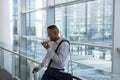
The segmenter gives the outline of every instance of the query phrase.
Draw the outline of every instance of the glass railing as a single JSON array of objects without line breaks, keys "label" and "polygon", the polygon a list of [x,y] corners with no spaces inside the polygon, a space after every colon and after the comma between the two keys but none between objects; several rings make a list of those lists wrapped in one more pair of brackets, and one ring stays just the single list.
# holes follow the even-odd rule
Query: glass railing
[{"label": "glass railing", "polygon": [[[99,45],[90,44],[82,43],[71,42],[71,58],[68,65],[67,71],[71,73],[76,76],[81,77],[85,80],[120,80],[120,77],[116,75],[113,75],[111,70],[112,64],[111,58],[112,50],[111,51],[112,47],[111,46]],[[18,47],[14,47],[10,46],[7,44],[0,42],[0,66],[6,70],[14,77],[21,80],[41,80],[41,78],[46,68],[42,68],[36,75],[32,74],[32,69],[39,64],[42,59],[40,59],[44,57],[45,56],[41,53],[37,54],[36,52],[34,55],[37,57],[30,56],[31,54],[33,55],[33,52],[29,51],[27,51],[24,49],[19,50]],[[24,53],[29,53],[26,55],[22,54]],[[39,55],[40,58],[36,59]]]},{"label": "glass railing", "polygon": [[[15,78],[19,80],[41,80],[41,78],[43,74],[46,69],[46,67],[42,68],[38,73],[34,74],[33,75],[32,71],[34,67],[39,65],[41,60],[43,59],[34,59],[35,57],[29,55],[33,54],[29,51],[27,51],[23,48],[20,48],[20,51],[19,48],[16,46],[9,46],[9,45],[4,43],[0,43],[0,66],[6,70]],[[44,57],[45,54],[44,53],[40,53],[39,55],[36,55],[42,58]],[[44,54],[44,55],[40,55],[42,54]],[[28,53],[27,55],[25,54]]]},{"label": "glass railing", "polygon": [[[97,79],[101,77],[101,79],[110,79],[112,80],[113,78],[114,80],[113,75],[111,79],[112,72],[111,70],[112,64],[111,58],[112,52],[112,46],[106,45],[91,44],[89,43],[90,44],[85,43],[81,43],[71,42],[71,60],[70,60],[68,68],[67,68],[69,72],[73,73],[75,76],[84,77],[84,78],[89,80],[91,78],[89,77]],[[85,72],[83,73],[80,72]]]},{"label": "glass railing", "polygon": [[87,80],[119,80],[120,78],[120,77],[114,75],[113,77],[112,70],[112,46],[108,45],[102,45],[87,43],[83,43],[71,42],[71,58],[70,63],[71,61],[70,68],[72,74],[73,72],[73,75],[80,77],[82,77]]},{"label": "glass railing", "polygon": [[[20,53],[19,54],[19,50],[18,47],[14,47],[4,43],[0,42],[0,67],[4,69],[12,75],[12,77],[16,78],[18,80],[35,80],[33,79],[38,80],[40,80],[42,75],[46,68],[42,68],[38,73],[34,75],[32,72],[32,71],[35,66],[39,66],[37,65],[41,62],[32,58],[34,57],[29,57]],[[26,51],[23,49],[20,50],[20,51],[25,53]],[[31,54],[30,51],[29,53]],[[22,61],[24,62],[21,62]]]}]

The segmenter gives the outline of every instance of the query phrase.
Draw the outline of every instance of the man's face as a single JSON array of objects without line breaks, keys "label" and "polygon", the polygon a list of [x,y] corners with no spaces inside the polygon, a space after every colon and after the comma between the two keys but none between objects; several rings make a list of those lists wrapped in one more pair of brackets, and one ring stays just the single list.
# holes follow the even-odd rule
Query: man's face
[{"label": "man's face", "polygon": [[49,37],[51,41],[55,41],[56,39],[56,34],[53,30],[49,29],[47,30],[48,36]]}]

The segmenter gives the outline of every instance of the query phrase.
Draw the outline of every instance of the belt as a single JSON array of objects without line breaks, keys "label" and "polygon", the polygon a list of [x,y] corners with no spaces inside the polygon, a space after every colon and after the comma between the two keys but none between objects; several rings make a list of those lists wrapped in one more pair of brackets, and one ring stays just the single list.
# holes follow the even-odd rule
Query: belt
[{"label": "belt", "polygon": [[51,67],[47,68],[50,69],[54,71],[64,71],[64,69],[60,69]]}]

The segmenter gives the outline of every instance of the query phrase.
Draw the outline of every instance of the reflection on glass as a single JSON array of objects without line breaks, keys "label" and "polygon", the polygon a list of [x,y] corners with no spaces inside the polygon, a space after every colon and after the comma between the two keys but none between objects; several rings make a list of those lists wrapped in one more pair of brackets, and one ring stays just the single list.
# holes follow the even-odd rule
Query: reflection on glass
[{"label": "reflection on glass", "polygon": [[20,73],[20,69],[19,71],[20,67],[19,60],[19,56],[15,56],[15,75],[20,78],[20,74],[19,76]]},{"label": "reflection on glass", "polygon": [[42,60],[46,53],[46,52],[45,48],[41,45],[41,42],[29,40],[27,40],[27,56],[28,56],[40,61]]},{"label": "reflection on glass", "polygon": [[27,32],[27,36],[31,36],[42,37],[46,36],[45,30],[46,30],[45,26],[46,28],[46,15],[45,11],[43,11],[39,10],[39,11],[28,13],[26,15],[26,20]]},{"label": "reflection on glass", "polygon": [[13,5],[14,3],[13,8],[13,12],[14,14],[18,12],[18,0],[13,0]]},{"label": "reflection on glass", "polygon": [[74,75],[78,76],[82,77],[81,76],[85,78],[86,79],[88,79],[88,77],[91,78],[89,77],[94,77],[92,78],[97,79],[99,77],[103,77],[103,80],[106,75],[108,79],[110,79],[112,62],[111,63],[112,56],[111,58],[112,50],[110,49],[101,48],[95,47],[85,46],[75,45],[71,45],[71,51],[72,55],[71,53],[72,66],[71,65],[71,64],[68,65],[72,67],[73,68],[71,69]]},{"label": "reflection on glass", "polygon": [[17,51],[18,49],[17,48],[19,44],[19,41],[18,36],[14,36],[14,39],[13,44],[15,47],[15,49],[13,50]]},{"label": "reflection on glass", "polygon": [[74,0],[55,0],[55,4],[59,4],[68,2],[72,1],[76,1]]},{"label": "reflection on glass", "polygon": [[26,5],[25,3],[26,7],[26,10],[33,10],[41,8],[46,7],[47,2],[46,1],[48,0],[26,0]]},{"label": "reflection on glass", "polygon": [[66,6],[55,8],[55,20],[56,24],[60,27],[61,34],[65,37],[72,41],[77,41],[95,43],[106,44],[111,45],[112,35],[112,0],[95,0],[97,1],[92,1],[83,3],[75,4],[68,6]]},{"label": "reflection on glass", "polygon": [[16,16],[12,16],[14,17],[13,26],[13,30],[14,34],[18,34],[18,26],[17,28],[18,17]]}]

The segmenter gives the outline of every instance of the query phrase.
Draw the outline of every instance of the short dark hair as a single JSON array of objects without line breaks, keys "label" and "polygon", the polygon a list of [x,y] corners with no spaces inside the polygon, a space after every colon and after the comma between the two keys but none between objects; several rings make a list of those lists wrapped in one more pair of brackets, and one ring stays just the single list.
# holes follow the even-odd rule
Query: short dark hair
[{"label": "short dark hair", "polygon": [[55,25],[51,25],[46,28],[49,29],[54,30],[54,32],[59,33],[59,30],[57,26]]},{"label": "short dark hair", "polygon": [[58,27],[55,25],[51,25],[46,28],[48,29],[53,29]]}]

